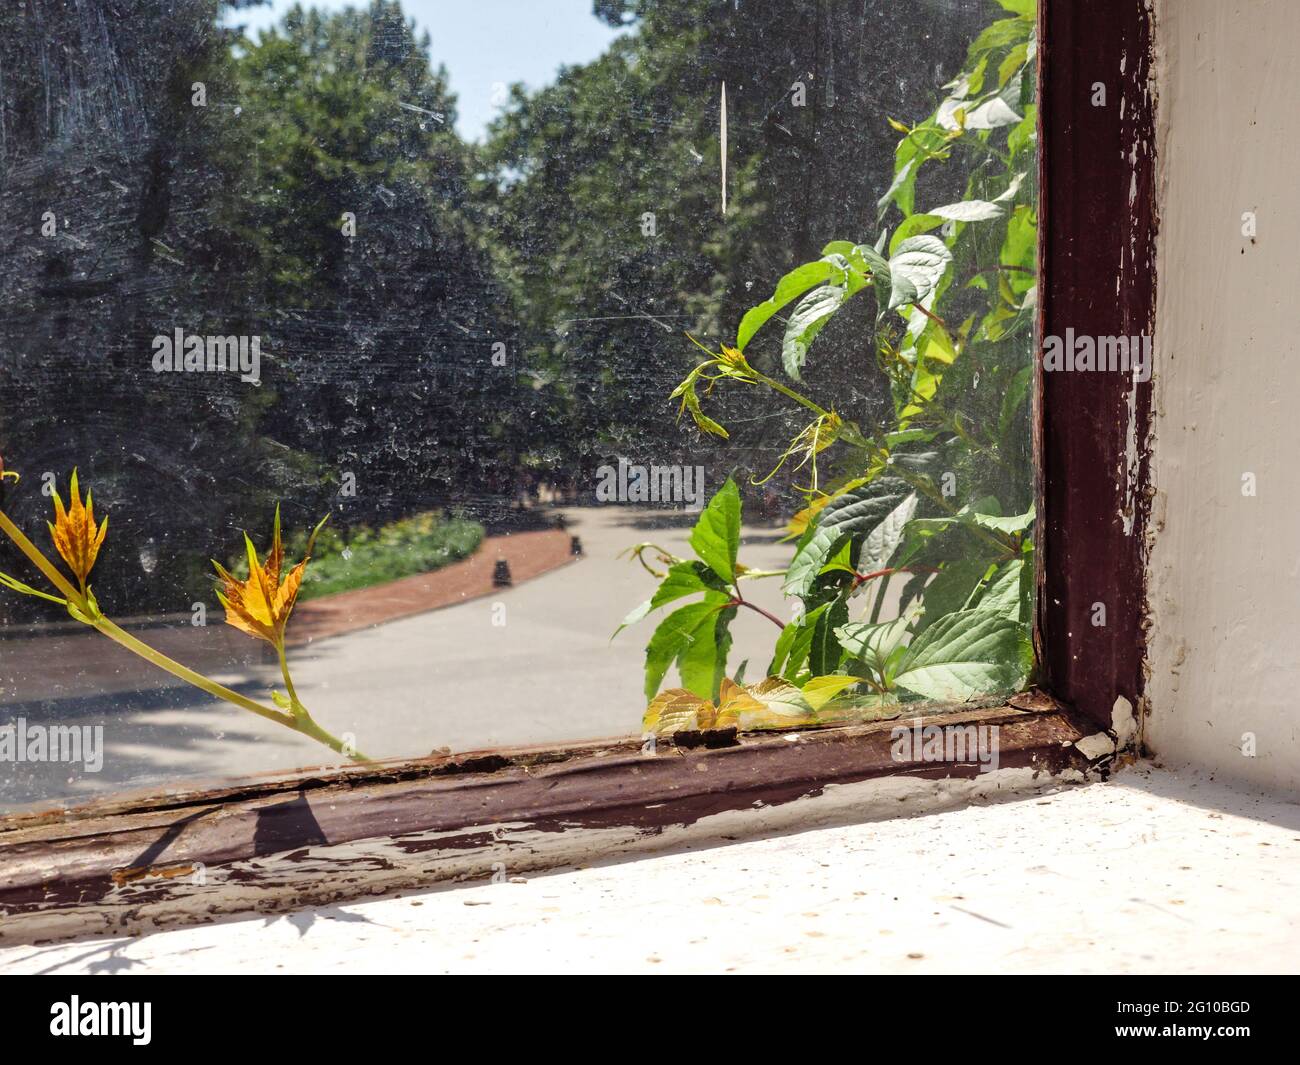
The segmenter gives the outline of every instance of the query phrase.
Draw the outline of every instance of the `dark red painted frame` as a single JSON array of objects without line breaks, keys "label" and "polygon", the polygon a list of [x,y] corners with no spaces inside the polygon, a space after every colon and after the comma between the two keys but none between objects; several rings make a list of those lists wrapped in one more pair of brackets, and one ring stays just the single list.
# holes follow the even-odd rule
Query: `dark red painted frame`
[{"label": "dark red painted frame", "polygon": [[[1042,0],[1040,8],[1040,334],[1063,336],[1067,328],[1093,336],[1131,336],[1152,333],[1155,304],[1155,101],[1150,79],[1152,24],[1145,0]],[[1118,372],[1044,373],[1040,358],[1036,375],[1036,447],[1039,476],[1039,563],[1036,643],[1042,684],[1052,695],[1108,728],[1116,698],[1122,696],[1141,714],[1145,649],[1145,551],[1149,498],[1149,436],[1152,386]],[[1105,605],[1105,626],[1094,625],[1094,604]],[[1105,104],[1095,104],[1097,83],[1105,88]]]}]

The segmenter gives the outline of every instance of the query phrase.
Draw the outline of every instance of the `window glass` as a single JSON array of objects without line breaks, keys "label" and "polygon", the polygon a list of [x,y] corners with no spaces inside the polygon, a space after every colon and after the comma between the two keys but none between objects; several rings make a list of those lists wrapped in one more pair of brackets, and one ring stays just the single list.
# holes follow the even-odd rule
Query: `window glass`
[{"label": "window glass", "polygon": [[0,555],[0,808],[368,759],[640,734],[651,745],[679,730],[798,728],[909,715],[920,705],[998,698],[1030,681],[1033,478],[1029,424],[1037,263],[1034,0],[379,0],[354,6],[171,0],[12,0],[0,9],[0,191],[8,224],[0,257],[0,447],[5,461]]}]

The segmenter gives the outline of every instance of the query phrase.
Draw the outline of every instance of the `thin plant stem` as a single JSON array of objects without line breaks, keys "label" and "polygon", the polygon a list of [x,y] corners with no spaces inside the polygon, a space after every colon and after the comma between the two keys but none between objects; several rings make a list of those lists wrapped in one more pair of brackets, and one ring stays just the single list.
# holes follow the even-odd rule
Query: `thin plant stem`
[{"label": "thin plant stem", "polygon": [[827,417],[829,413],[813,401],[778,381],[754,370],[756,379],[815,413],[820,417]]},{"label": "thin plant stem", "polygon": [[[296,698],[290,685],[291,700],[303,713],[292,715],[263,705],[173,660],[119,627],[116,623],[90,607],[88,597],[72,585],[4,512],[0,510],[0,528],[56,588],[66,596],[67,602],[92,619],[90,624],[103,635],[155,666],[218,698],[303,734],[358,762],[370,762],[368,757],[354,750],[319,726]],[[287,665],[284,665],[286,684],[288,680]],[[280,661],[284,664],[283,648]]]},{"label": "thin plant stem", "polygon": [[194,671],[163,654],[124,630],[106,617],[101,616],[93,622],[93,627],[110,639],[159,668],[216,697],[232,703],[268,719],[292,728],[297,726],[291,715],[265,706]]},{"label": "thin plant stem", "polygon": [[929,573],[938,573],[937,568],[925,566],[910,567],[906,566],[884,568],[868,573],[855,573],[853,584],[855,590],[861,585],[871,580],[901,572],[914,573],[922,572]]},{"label": "thin plant stem", "polygon": [[287,662],[284,641],[282,637],[276,645],[279,662],[289,698],[297,717],[297,712],[307,713],[305,706],[300,702],[291,678]]},{"label": "thin plant stem", "polygon": [[284,642],[282,638],[276,645],[282,673],[293,711],[293,728],[325,744],[338,752],[360,761],[371,761],[371,759],[348,748],[342,742],[319,726],[297,695],[288,666]]},{"label": "thin plant stem", "polygon": [[0,530],[10,537],[27,558],[71,601],[78,601],[81,597],[75,588],[9,518],[4,512],[0,510]]},{"label": "thin plant stem", "polygon": [[927,318],[934,322],[946,331],[948,326],[945,321],[933,313],[918,302],[910,304],[921,312]]},{"label": "thin plant stem", "polygon": [[785,625],[780,619],[763,608],[745,599],[741,595],[737,586],[730,605],[747,607],[769,620],[784,632]]}]

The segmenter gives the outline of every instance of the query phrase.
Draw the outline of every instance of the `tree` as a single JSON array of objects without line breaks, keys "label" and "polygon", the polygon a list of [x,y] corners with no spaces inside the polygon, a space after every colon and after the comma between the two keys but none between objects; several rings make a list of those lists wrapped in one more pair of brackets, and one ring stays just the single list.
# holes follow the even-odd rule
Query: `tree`
[{"label": "tree", "polygon": [[[695,360],[683,332],[730,343],[739,316],[793,259],[810,258],[847,226],[874,217],[876,201],[890,184],[893,144],[886,123],[865,121],[863,115],[905,114],[956,69],[980,11],[971,3],[939,20],[952,4],[831,3],[803,0],[777,5],[691,0],[596,0],[596,16],[633,30],[594,62],[562,71],[554,84],[531,94],[518,86],[479,157],[478,197],[494,242],[497,269],[514,291],[528,352],[566,424],[562,460],[586,468],[618,453],[637,461],[671,462],[699,455],[693,430],[665,429],[671,388]],[[783,449],[795,422],[762,410],[752,397],[737,393],[721,399],[733,439],[714,462],[764,473]],[[819,360],[829,371],[814,388],[841,397],[850,388],[861,406],[884,408],[884,391],[858,388],[872,345],[870,319],[846,315],[823,337]],[[727,92],[728,208],[723,216],[720,128],[723,83]],[[922,27],[935,38],[926,47],[933,66],[919,67],[903,40]],[[760,344],[755,357],[772,366],[779,350]]]}]

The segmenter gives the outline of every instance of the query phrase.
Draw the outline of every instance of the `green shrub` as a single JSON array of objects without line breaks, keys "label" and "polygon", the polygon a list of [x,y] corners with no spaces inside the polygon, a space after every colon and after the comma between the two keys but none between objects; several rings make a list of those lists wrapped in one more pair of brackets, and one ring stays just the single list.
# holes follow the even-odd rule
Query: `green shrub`
[{"label": "green shrub", "polygon": [[[432,571],[470,555],[478,548],[484,537],[484,526],[470,520],[433,511],[417,514],[380,527],[358,526],[344,530],[333,530],[327,524],[318,537],[311,564],[305,573],[300,598],[305,599],[386,583],[403,577]],[[288,551],[288,557],[294,557],[305,547],[305,536],[296,536]]]}]

